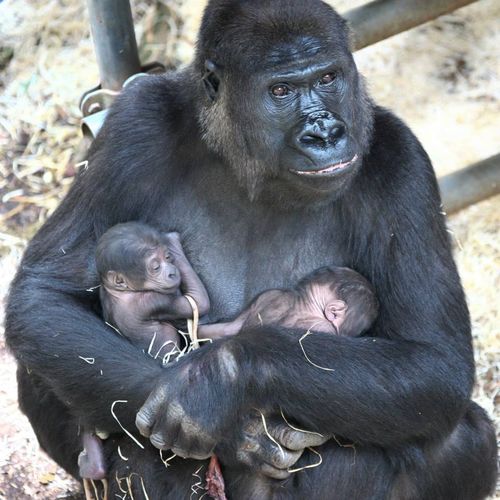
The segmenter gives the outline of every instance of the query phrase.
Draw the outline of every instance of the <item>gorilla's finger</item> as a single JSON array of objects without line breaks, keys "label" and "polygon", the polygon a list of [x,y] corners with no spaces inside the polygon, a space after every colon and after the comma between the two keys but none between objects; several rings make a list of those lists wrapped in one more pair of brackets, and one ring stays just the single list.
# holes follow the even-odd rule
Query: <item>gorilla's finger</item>
[{"label": "gorilla's finger", "polygon": [[197,460],[204,460],[209,458],[213,453],[213,447],[208,451],[203,451],[198,449],[194,449],[188,450],[174,446],[170,450],[177,455],[182,458],[189,458]]},{"label": "gorilla's finger", "polygon": [[269,440],[267,436],[263,436],[261,447],[255,453],[260,459],[262,461],[275,468],[282,469],[286,469],[290,467],[298,461],[303,452],[303,448],[298,451],[293,451],[282,447],[278,447],[276,444]]},{"label": "gorilla's finger", "polygon": [[160,433],[152,433],[150,437],[150,441],[153,446],[161,450],[169,449],[170,447],[164,439]]},{"label": "gorilla's finger", "polygon": [[158,415],[154,424],[150,431],[150,440],[152,445],[159,449],[165,450],[166,449],[170,449],[175,445],[178,440],[181,429],[181,423],[178,419],[169,418],[163,413]]},{"label": "gorilla's finger", "polygon": [[280,424],[269,428],[270,434],[283,446],[291,450],[299,451],[309,447],[318,446],[326,442],[329,438],[328,436],[324,436],[319,433],[295,430],[285,425]]},{"label": "gorilla's finger", "polygon": [[187,458],[189,457],[189,453],[185,450],[181,448],[174,446],[171,449],[172,452],[178,456],[182,458]]},{"label": "gorilla's finger", "polygon": [[151,433],[151,430],[156,420],[161,407],[165,400],[166,394],[166,390],[163,388],[156,388],[150,395],[144,404],[137,413],[135,422],[140,434],[145,437],[149,437]]},{"label": "gorilla's finger", "polygon": [[259,468],[261,472],[262,473],[266,476],[275,479],[281,480],[285,479],[290,476],[291,472],[290,474],[286,469],[279,469],[272,466],[266,463],[263,463]]},{"label": "gorilla's finger", "polygon": [[212,439],[202,434],[193,435],[186,431],[186,430],[181,423],[179,431],[171,449],[175,453],[184,458],[191,458],[199,460],[203,460],[209,458],[213,453],[215,446],[215,441]]},{"label": "gorilla's finger", "polygon": [[252,453],[241,450],[237,452],[238,461],[242,464],[246,465],[251,468],[259,471],[266,476],[271,478],[278,479],[286,479],[290,474],[287,469],[279,469],[265,462],[263,462],[257,454]]},{"label": "gorilla's finger", "polygon": [[137,414],[136,417],[135,423],[141,435],[145,437],[150,437],[151,429],[154,424],[154,416],[152,412],[145,408],[141,408]]}]

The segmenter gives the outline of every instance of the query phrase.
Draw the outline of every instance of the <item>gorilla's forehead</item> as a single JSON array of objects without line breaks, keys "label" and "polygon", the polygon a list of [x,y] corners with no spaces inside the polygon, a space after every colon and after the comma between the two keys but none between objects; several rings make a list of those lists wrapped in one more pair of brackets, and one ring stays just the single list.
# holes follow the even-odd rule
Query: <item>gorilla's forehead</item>
[{"label": "gorilla's forehead", "polygon": [[292,40],[275,41],[264,56],[264,64],[274,66],[291,64],[297,61],[309,59],[316,57],[325,51],[324,48],[324,44],[317,37],[298,37]]},{"label": "gorilla's forehead", "polygon": [[314,66],[329,64],[342,57],[342,53],[334,47],[325,43],[325,41],[315,37],[298,37],[292,40],[285,40],[276,42],[264,52],[260,65],[260,70],[265,72],[285,70],[288,72],[293,72],[294,68],[302,69]]}]

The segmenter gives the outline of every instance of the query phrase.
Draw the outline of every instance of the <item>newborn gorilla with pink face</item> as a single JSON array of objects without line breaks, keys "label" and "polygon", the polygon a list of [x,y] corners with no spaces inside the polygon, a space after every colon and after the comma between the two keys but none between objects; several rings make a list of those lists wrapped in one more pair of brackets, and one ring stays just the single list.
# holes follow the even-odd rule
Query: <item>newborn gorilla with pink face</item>
[{"label": "newborn gorilla with pink face", "polygon": [[306,276],[292,289],[274,289],[266,291],[257,296],[252,302],[237,318],[230,322],[207,325],[201,325],[199,329],[200,337],[214,339],[237,334],[243,327],[273,325],[308,331],[323,332],[346,336],[358,336],[368,329],[375,319],[378,311],[378,303],[372,286],[363,276],[351,269],[339,267],[324,267]]}]

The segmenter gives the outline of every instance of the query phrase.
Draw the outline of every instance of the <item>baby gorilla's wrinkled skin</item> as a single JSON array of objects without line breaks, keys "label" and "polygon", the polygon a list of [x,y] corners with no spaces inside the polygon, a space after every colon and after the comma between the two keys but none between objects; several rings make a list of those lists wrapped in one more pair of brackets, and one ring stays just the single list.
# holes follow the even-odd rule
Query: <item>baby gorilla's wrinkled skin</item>
[{"label": "baby gorilla's wrinkled skin", "polygon": [[210,306],[207,291],[190,264],[183,251],[178,233],[169,233],[163,234],[144,224],[136,222],[115,225],[103,235],[99,241],[96,252],[96,262],[101,282],[100,296],[104,320],[118,329],[120,333],[142,349],[157,354],[166,343],[170,345],[179,343],[179,333],[169,322],[174,320],[192,318],[193,314],[192,308],[185,295],[192,297],[197,304],[200,315],[206,314]]},{"label": "baby gorilla's wrinkled skin", "polygon": [[373,288],[367,280],[352,269],[339,267],[324,267],[306,276],[293,289],[274,289],[266,291],[257,296],[252,302],[237,318],[230,322],[199,326],[199,336],[203,338],[215,339],[237,334],[244,327],[274,325],[294,329],[301,329],[347,336],[358,336],[368,329],[375,319],[378,309],[378,303]]},{"label": "baby gorilla's wrinkled skin", "polygon": [[[135,345],[154,356],[159,356],[164,349],[168,352],[175,346],[179,346],[180,337],[177,330],[169,321],[192,318],[193,314],[192,307],[185,295],[192,297],[198,306],[199,314],[207,314],[209,307],[209,299],[205,287],[192,268],[182,249],[179,234],[174,232],[163,234],[147,225],[135,221],[112,226],[99,240],[96,252],[96,264],[101,282],[100,297],[104,320],[115,328]],[[101,438],[88,430],[82,434],[84,448],[79,457],[79,469],[81,478],[96,480],[104,479],[106,474]]]}]

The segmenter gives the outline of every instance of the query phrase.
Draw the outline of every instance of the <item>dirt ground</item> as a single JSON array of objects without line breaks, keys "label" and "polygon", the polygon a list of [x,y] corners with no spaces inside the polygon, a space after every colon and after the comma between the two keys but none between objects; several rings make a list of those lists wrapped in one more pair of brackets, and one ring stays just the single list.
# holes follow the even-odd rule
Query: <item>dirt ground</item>
[{"label": "dirt ground", "polygon": [[[75,174],[80,156],[80,144],[78,100],[82,93],[96,84],[98,78],[83,0],[4,0],[0,6],[0,320],[3,315],[3,301],[27,240],[57,205]],[[498,153],[499,138],[500,84],[499,33],[500,1],[482,0],[450,15],[356,53],[356,62],[368,81],[371,93],[379,103],[391,108],[409,124],[423,142],[440,176]],[[498,425],[500,421],[500,330],[499,326],[500,252],[498,233],[500,226],[500,195],[449,217],[455,254],[471,311],[477,366],[477,380],[474,397],[490,414]],[[3,335],[0,331],[0,499],[32,499],[81,498],[78,485],[40,451],[27,419],[18,411],[16,397],[15,364],[5,348]],[[137,34],[143,61],[157,59],[175,66],[190,60],[204,0],[134,0],[133,4]],[[363,0],[329,2],[341,12],[361,4]]]}]

